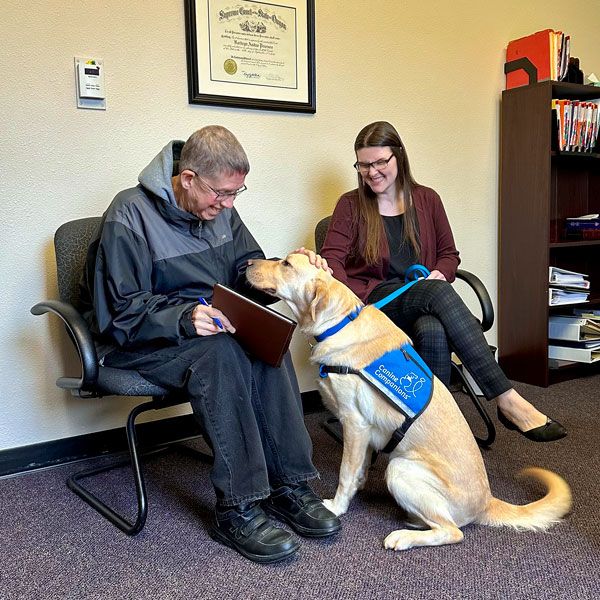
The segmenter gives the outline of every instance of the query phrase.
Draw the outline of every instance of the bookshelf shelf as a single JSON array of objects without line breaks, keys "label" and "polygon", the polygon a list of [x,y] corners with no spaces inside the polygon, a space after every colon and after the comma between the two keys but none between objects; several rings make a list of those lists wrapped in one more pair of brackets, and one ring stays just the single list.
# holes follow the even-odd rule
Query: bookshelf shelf
[{"label": "bookshelf shelf", "polygon": [[553,242],[549,243],[549,248],[553,249],[558,248],[590,247],[600,246],[600,239],[595,240],[574,240]]},{"label": "bookshelf shelf", "polygon": [[594,152],[581,152],[561,151],[551,150],[551,157],[558,157],[562,158],[564,157],[582,159],[582,160],[589,159],[596,160],[600,159],[600,153]]},{"label": "bookshelf shelf", "polygon": [[578,307],[600,307],[600,240],[565,239],[565,218],[600,212],[600,149],[598,144],[592,153],[557,152],[556,135],[551,106],[551,99],[585,99],[600,98],[600,88],[586,85],[546,81],[504,91],[502,95],[501,124],[501,161],[499,219],[499,274],[498,329],[499,362],[510,379],[545,387],[555,382],[593,372],[600,372],[600,364],[584,365],[578,364],[569,368],[550,368],[548,357],[548,318],[550,314],[568,314],[573,306],[548,307],[548,279],[549,265],[588,274],[591,283],[590,302]]}]

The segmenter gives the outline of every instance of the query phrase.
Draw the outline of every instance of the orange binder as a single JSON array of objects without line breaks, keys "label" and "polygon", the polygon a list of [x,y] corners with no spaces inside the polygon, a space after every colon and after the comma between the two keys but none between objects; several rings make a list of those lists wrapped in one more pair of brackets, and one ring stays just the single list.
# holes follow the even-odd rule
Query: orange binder
[{"label": "orange binder", "polygon": [[[552,78],[553,72],[552,64],[556,64],[556,49],[553,29],[546,29],[516,40],[509,42],[506,52],[506,63],[522,58],[528,58],[537,69],[537,77],[538,81],[544,81]],[[506,89],[510,89],[521,86],[528,85],[529,81],[527,74],[522,70],[517,70],[506,74]]]}]

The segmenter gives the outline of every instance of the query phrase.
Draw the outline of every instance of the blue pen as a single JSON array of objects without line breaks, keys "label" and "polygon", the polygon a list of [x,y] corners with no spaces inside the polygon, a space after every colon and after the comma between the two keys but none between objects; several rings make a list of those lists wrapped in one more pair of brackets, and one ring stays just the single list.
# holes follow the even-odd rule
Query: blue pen
[{"label": "blue pen", "polygon": [[[214,323],[221,329],[225,329],[224,328],[221,322],[218,318],[213,317],[213,318]],[[207,301],[203,297],[199,297],[198,300],[202,305],[206,306],[210,306]]]}]

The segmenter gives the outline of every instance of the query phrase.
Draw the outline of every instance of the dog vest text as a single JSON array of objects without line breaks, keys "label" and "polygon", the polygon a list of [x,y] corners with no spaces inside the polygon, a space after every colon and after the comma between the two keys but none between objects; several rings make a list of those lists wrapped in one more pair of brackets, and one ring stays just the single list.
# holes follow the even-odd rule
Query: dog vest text
[{"label": "dog vest text", "polygon": [[431,371],[411,345],[407,344],[399,348],[386,353],[360,371],[360,375],[385,395],[386,399],[412,422],[421,414],[430,401],[433,391],[433,377]]}]

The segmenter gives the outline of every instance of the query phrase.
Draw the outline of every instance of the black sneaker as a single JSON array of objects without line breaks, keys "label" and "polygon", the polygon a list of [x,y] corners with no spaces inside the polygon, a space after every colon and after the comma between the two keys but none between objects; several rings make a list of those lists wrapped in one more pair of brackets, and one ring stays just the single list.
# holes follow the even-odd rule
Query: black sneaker
[{"label": "black sneaker", "polygon": [[295,553],[299,547],[299,542],[291,533],[274,525],[273,521],[267,516],[258,502],[254,502],[231,507],[217,507],[215,521],[209,532],[213,539],[236,550],[250,560],[261,563],[269,563],[281,560]]},{"label": "black sneaker", "polygon": [[308,537],[326,537],[336,533],[341,529],[341,523],[338,517],[328,510],[307,483],[285,485],[277,488],[272,493],[269,498],[263,501],[263,505],[266,511],[289,525],[299,534]]}]

